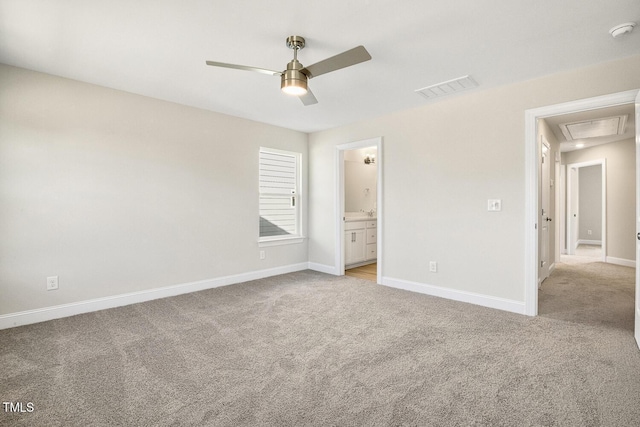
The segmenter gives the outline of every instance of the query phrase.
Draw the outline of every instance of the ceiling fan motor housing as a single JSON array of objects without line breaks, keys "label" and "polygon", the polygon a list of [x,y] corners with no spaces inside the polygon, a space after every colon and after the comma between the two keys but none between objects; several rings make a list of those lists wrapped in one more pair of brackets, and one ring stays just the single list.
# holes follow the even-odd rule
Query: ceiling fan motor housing
[{"label": "ceiling fan motor housing", "polygon": [[307,83],[308,79],[306,75],[300,71],[303,67],[301,63],[295,59],[287,63],[287,69],[281,74],[281,90],[293,94],[303,94],[307,92]]}]

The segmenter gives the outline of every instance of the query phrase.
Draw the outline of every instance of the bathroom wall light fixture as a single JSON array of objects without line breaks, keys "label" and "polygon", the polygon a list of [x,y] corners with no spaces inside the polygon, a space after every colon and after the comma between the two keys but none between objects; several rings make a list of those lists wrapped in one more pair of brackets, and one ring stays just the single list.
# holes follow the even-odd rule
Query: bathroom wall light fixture
[{"label": "bathroom wall light fixture", "polygon": [[364,159],[364,163],[367,164],[375,164],[375,156],[370,154],[366,154],[365,158]]}]

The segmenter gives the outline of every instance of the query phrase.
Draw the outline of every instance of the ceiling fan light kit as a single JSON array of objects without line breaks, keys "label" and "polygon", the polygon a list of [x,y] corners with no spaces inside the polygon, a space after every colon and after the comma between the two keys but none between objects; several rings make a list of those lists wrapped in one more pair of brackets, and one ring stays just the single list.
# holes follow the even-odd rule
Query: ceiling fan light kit
[{"label": "ceiling fan light kit", "polygon": [[298,96],[305,106],[316,104],[318,101],[308,87],[308,80],[317,76],[370,60],[371,56],[363,46],[359,46],[309,66],[305,68],[297,59],[297,52],[305,47],[305,39],[300,36],[289,36],[286,40],[286,45],[294,51],[294,57],[287,65],[285,70],[281,72],[256,67],[212,61],[206,61],[206,65],[250,71],[279,76],[281,77],[281,90],[287,94]]}]

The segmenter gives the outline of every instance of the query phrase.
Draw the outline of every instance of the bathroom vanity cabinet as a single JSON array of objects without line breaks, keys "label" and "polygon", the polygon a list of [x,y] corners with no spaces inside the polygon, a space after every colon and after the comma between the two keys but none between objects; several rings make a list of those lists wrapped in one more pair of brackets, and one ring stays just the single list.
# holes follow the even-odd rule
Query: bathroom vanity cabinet
[{"label": "bathroom vanity cabinet", "polygon": [[377,257],[377,222],[374,218],[373,220],[347,220],[345,223],[345,234],[344,238],[345,250],[345,266],[349,267],[354,264],[374,262]]}]

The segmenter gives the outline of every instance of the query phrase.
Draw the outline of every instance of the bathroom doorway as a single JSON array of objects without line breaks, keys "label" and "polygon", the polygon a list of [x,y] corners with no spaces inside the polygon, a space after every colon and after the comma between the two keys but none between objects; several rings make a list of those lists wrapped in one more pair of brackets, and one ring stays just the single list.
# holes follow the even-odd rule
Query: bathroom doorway
[{"label": "bathroom doorway", "polygon": [[346,270],[351,270],[348,275],[374,280],[377,284],[382,282],[382,207],[382,137],[338,145],[336,154],[337,170],[336,231],[336,265],[339,275],[345,275]]}]

